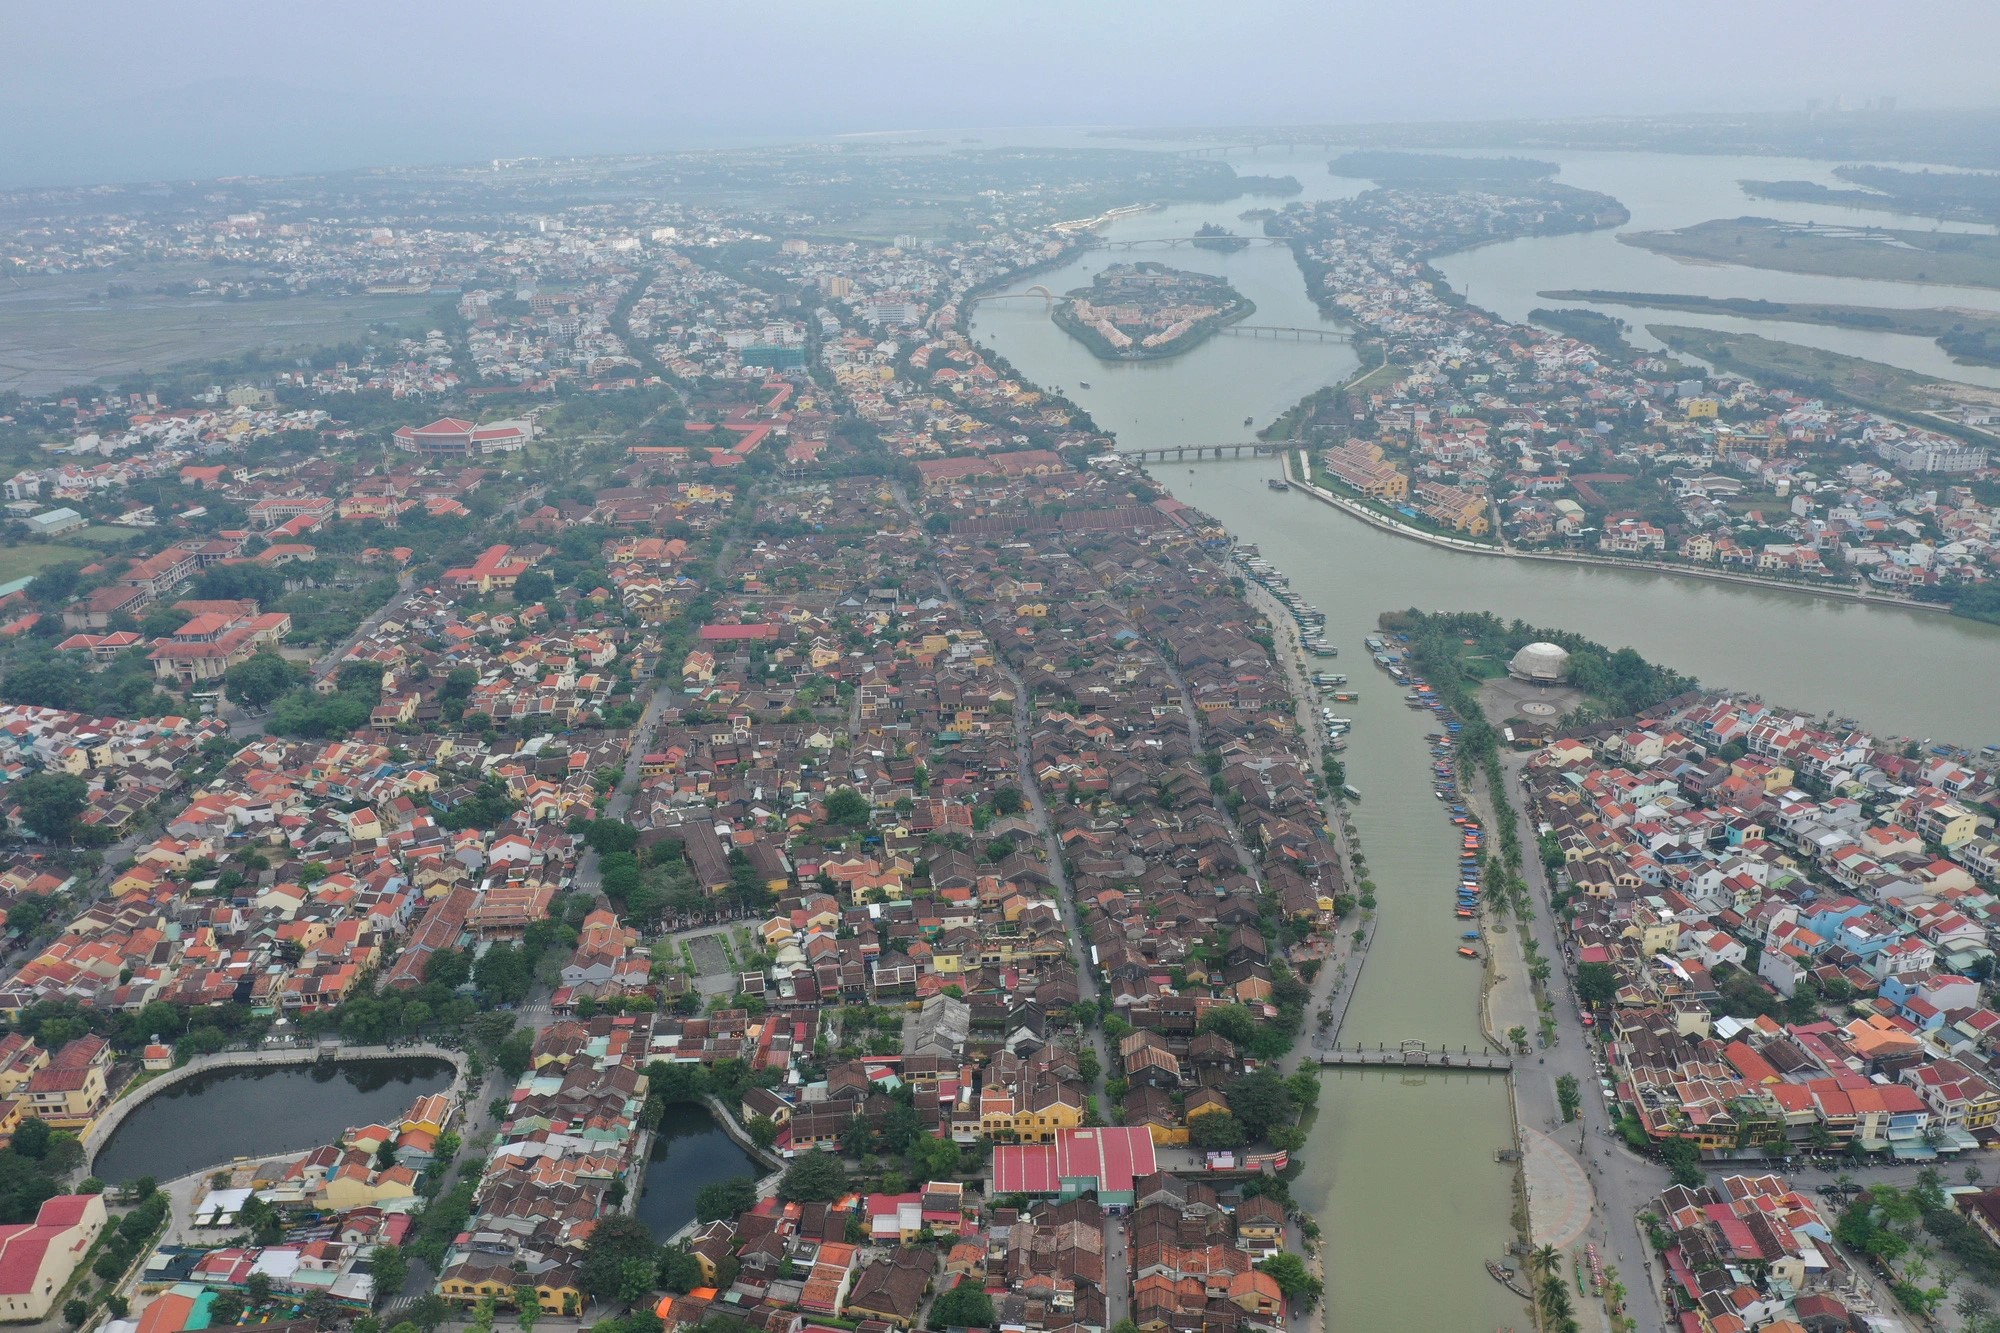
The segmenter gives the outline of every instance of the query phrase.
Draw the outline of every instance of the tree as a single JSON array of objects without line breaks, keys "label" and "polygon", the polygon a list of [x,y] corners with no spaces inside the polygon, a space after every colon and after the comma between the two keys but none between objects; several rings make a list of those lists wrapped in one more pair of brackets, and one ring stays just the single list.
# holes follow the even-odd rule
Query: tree
[{"label": "tree", "polygon": [[246,1295],[253,1306],[262,1307],[270,1301],[272,1284],[269,1275],[261,1272],[252,1272],[245,1281]]},{"label": "tree", "polygon": [[677,1293],[685,1293],[704,1283],[704,1276],[699,1261],[685,1249],[677,1246],[669,1246],[663,1250],[658,1273],[658,1284],[666,1290]]},{"label": "tree", "polygon": [[241,1324],[246,1308],[245,1298],[238,1292],[225,1291],[218,1295],[212,1304],[210,1318],[214,1326],[223,1327]]},{"label": "tree", "polygon": [[379,1244],[369,1251],[369,1268],[375,1282],[375,1301],[378,1306],[399,1293],[407,1280],[409,1272],[409,1258],[399,1247]]},{"label": "tree", "polygon": [[1246,1130],[1236,1115],[1228,1111],[1213,1111],[1193,1117],[1189,1125],[1190,1140],[1198,1147],[1208,1151],[1228,1150],[1241,1146],[1247,1139]]},{"label": "tree", "polygon": [[746,1124],[745,1129],[755,1144],[761,1149],[769,1149],[778,1136],[779,1127],[773,1120],[766,1116],[759,1115],[751,1118]]},{"label": "tree", "polygon": [[1518,1053],[1525,1055],[1528,1051],[1528,1029],[1524,1026],[1517,1025],[1510,1028],[1507,1034],[1509,1042],[1515,1046]]},{"label": "tree", "polygon": [[927,1180],[948,1180],[957,1176],[961,1168],[961,1152],[958,1144],[949,1139],[925,1135],[917,1141],[911,1154],[914,1163]]},{"label": "tree", "polygon": [[1258,1264],[1258,1269],[1274,1279],[1287,1300],[1309,1310],[1317,1305],[1323,1293],[1323,1283],[1309,1271],[1301,1257],[1288,1251],[1271,1256]]},{"label": "tree", "polygon": [[1563,1120],[1567,1123],[1575,1120],[1579,1114],[1581,1101],[1578,1079],[1572,1074],[1562,1074],[1557,1081],[1557,1092]]},{"label": "tree", "polygon": [[812,1151],[800,1155],[785,1172],[778,1187],[778,1198],[788,1202],[833,1202],[847,1192],[847,1174],[844,1166],[838,1159],[827,1153]]},{"label": "tree", "polygon": [[631,1261],[642,1260],[645,1268],[643,1295],[650,1287],[658,1263],[658,1247],[644,1223],[629,1214],[614,1212],[598,1219],[586,1243],[584,1259],[579,1274],[580,1284],[585,1293],[599,1299],[629,1301],[635,1298],[624,1294],[630,1285],[630,1276],[624,1267]]},{"label": "tree", "polygon": [[514,1288],[513,1297],[516,1310],[516,1322],[527,1333],[532,1333],[535,1325],[541,1313],[537,1289],[531,1284],[521,1284]]},{"label": "tree", "polygon": [[88,786],[82,778],[68,774],[41,772],[28,775],[11,784],[10,795],[19,806],[22,824],[46,841],[68,841],[73,834],[76,820],[87,806]]},{"label": "tree", "polygon": [[[1247,1007],[1235,1004],[1213,1006],[1203,1016],[1199,1025],[1202,1032],[1219,1034],[1240,1048],[1249,1045],[1256,1036],[1258,1020]],[[1107,1022],[1107,1034],[1111,1030]]]},{"label": "tree", "polygon": [[993,796],[993,806],[996,812],[1003,816],[1014,816],[1023,813],[1026,808],[1026,801],[1022,792],[1017,788],[1009,786],[997,789]]},{"label": "tree", "polygon": [[508,1035],[495,1049],[494,1060],[496,1065],[510,1082],[517,1082],[526,1071],[531,1061],[534,1035],[526,1030],[518,1030]]},{"label": "tree", "polygon": [[431,1333],[453,1315],[453,1307],[442,1297],[433,1292],[427,1292],[418,1297],[407,1309],[408,1322],[415,1324],[424,1333]]},{"label": "tree", "polygon": [[552,576],[539,570],[530,570],[518,576],[513,589],[515,601],[524,605],[547,601],[555,595],[556,586]]},{"label": "tree", "polygon": [[704,1185],[695,1194],[694,1204],[696,1219],[703,1223],[723,1219],[733,1219],[755,1207],[757,1199],[755,1177],[740,1176]]},{"label": "tree", "polygon": [[1231,1084],[1227,1091],[1230,1108],[1252,1140],[1262,1140],[1276,1125],[1293,1123],[1297,1117],[1297,1109],[1291,1091],[1274,1067],[1267,1065]]},{"label": "tree", "polygon": [[40,1160],[45,1156],[52,1133],[47,1123],[39,1119],[30,1118],[22,1121],[13,1135],[12,1148],[17,1155],[32,1160]]},{"label": "tree", "polygon": [[1616,973],[1608,963],[1582,963],[1577,969],[1575,987],[1579,1000],[1592,1005],[1608,1005],[1614,1000],[1617,988]]},{"label": "tree", "polygon": [[71,1298],[63,1305],[63,1315],[65,1320],[72,1328],[80,1328],[88,1319],[91,1313],[91,1307],[87,1302],[79,1298]]},{"label": "tree", "polygon": [[853,787],[843,787],[831,793],[826,799],[827,820],[831,823],[859,827],[868,824],[871,811],[867,799]]},{"label": "tree", "polygon": [[267,645],[247,659],[229,668],[224,676],[224,692],[231,701],[253,708],[265,708],[305,682],[306,670],[288,661]]},{"label": "tree", "polygon": [[994,1304],[981,1285],[966,1278],[962,1278],[956,1285],[937,1296],[932,1305],[927,1325],[935,1331],[957,1327],[972,1329],[991,1329],[997,1322]]}]

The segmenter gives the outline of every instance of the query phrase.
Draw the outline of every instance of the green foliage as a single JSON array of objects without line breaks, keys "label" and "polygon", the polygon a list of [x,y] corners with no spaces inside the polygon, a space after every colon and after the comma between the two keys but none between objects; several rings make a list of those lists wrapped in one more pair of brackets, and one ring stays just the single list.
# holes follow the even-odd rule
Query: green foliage
[{"label": "green foliage", "polygon": [[852,787],[843,787],[829,794],[825,802],[828,822],[855,827],[867,826],[870,816],[870,807],[866,798]]},{"label": "green foliage", "polygon": [[7,790],[12,800],[19,804],[22,823],[39,836],[51,842],[68,842],[75,832],[77,819],[87,806],[88,786],[81,777],[55,772],[32,773],[12,783]]},{"label": "green foliage", "polygon": [[838,1158],[828,1153],[813,1151],[799,1155],[786,1170],[778,1187],[778,1197],[788,1202],[832,1202],[847,1192],[847,1172]]},{"label": "green foliage", "polygon": [[1193,1117],[1189,1124],[1189,1137],[1195,1146],[1206,1151],[1227,1150],[1242,1146],[1248,1137],[1241,1121],[1232,1112],[1216,1110]]},{"label": "green foliage", "polygon": [[615,1212],[599,1217],[586,1244],[578,1281],[585,1293],[595,1298],[628,1302],[643,1298],[652,1288],[658,1267],[659,1248],[644,1224],[630,1214]]},{"label": "green foliage", "polygon": [[937,1296],[931,1306],[928,1322],[930,1329],[937,1330],[958,1327],[973,1329],[990,1329],[997,1323],[994,1303],[978,1282],[962,1277],[956,1285]]},{"label": "green foliage", "polygon": [[1575,989],[1579,1000],[1592,1005],[1608,1005],[1614,1000],[1618,984],[1615,970],[1607,963],[1586,962],[1577,967]]},{"label": "green foliage", "polygon": [[287,660],[266,644],[249,658],[230,667],[224,675],[224,692],[228,698],[239,704],[255,708],[267,707],[287,692],[303,684],[308,674],[305,669]]},{"label": "green foliage", "polygon": [[1295,1253],[1283,1252],[1267,1258],[1257,1265],[1260,1270],[1273,1278],[1288,1301],[1305,1309],[1316,1307],[1323,1295],[1323,1283],[1310,1272],[1302,1258]]},{"label": "green foliage", "polygon": [[694,1202],[696,1218],[702,1222],[734,1218],[754,1207],[757,1200],[755,1177],[740,1176],[702,1186],[696,1193]]},{"label": "green foliage", "polygon": [[1581,1101],[1578,1079],[1572,1074],[1562,1074],[1557,1080],[1557,1092],[1563,1121],[1566,1123],[1575,1121],[1580,1111]]}]

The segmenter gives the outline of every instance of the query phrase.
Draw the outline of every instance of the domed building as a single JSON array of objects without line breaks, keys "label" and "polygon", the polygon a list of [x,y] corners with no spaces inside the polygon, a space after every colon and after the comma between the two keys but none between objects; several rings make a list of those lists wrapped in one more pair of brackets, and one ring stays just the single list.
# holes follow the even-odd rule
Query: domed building
[{"label": "domed building", "polygon": [[1507,672],[1516,679],[1541,684],[1558,683],[1566,678],[1570,654],[1558,645],[1545,642],[1534,642],[1524,646],[1512,657]]}]

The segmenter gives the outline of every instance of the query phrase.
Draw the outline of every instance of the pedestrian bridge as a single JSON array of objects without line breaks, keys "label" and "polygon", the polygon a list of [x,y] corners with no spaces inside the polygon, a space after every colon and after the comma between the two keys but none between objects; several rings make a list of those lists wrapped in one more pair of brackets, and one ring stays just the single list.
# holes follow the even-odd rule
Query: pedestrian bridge
[{"label": "pedestrian bridge", "polygon": [[1463,1046],[1457,1053],[1441,1046],[1433,1048],[1421,1041],[1404,1041],[1393,1047],[1381,1044],[1374,1048],[1354,1047],[1315,1047],[1312,1055],[1322,1067],[1424,1068],[1487,1072],[1506,1072],[1512,1069],[1511,1057],[1485,1050],[1474,1052]]}]

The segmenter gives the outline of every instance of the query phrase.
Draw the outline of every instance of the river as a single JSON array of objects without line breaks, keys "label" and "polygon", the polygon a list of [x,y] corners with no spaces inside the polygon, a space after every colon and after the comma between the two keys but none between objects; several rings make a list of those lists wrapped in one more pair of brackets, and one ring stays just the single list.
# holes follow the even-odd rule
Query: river
[{"label": "river", "polygon": [[704,1106],[685,1104],[668,1105],[655,1132],[642,1193],[634,1211],[658,1240],[665,1241],[695,1217],[695,1194],[706,1185],[738,1177],[759,1177],[764,1170],[724,1131]]},{"label": "river", "polygon": [[162,1182],[233,1160],[301,1151],[334,1142],[346,1128],[399,1119],[417,1097],[449,1088],[454,1073],[449,1063],[435,1058],[397,1058],[221,1070],[200,1074],[152,1095],[115,1130],[91,1166],[94,1175],[114,1185],[148,1175]]},{"label": "river", "polygon": [[[1478,1043],[1479,968],[1460,960],[1448,890],[1456,879],[1456,837],[1432,793],[1423,734],[1436,725],[1370,664],[1360,642],[1387,608],[1486,609],[1621,644],[1701,678],[1814,710],[1832,709],[1890,730],[1980,744],[2000,739],[2000,719],[1987,702],[2000,693],[2000,628],[1924,613],[1619,569],[1506,560],[1455,553],[1382,532],[1299,493],[1275,494],[1265,487],[1276,461],[1153,465],[1159,482],[1260,548],[1328,618],[1327,633],[1361,698],[1341,710],[1356,719],[1345,760],[1363,799],[1353,814],[1380,905],[1368,961],[1341,1035],[1344,1043]],[[1327,1235],[1330,1328],[1471,1330],[1526,1323],[1521,1303],[1488,1278],[1480,1265],[1510,1239],[1511,1173],[1492,1158],[1512,1137],[1507,1087],[1498,1077],[1330,1074],[1295,1196]],[[1033,381],[1060,386],[1128,447],[1241,441],[1314,388],[1351,376],[1357,360],[1347,347],[1219,337],[1172,361],[1101,363],[1025,301],[979,306],[971,331]],[[1639,225],[1662,226],[1753,211],[1791,217],[1779,203],[1745,207],[1737,177],[1833,179],[1821,164],[1603,154],[1586,169],[1565,155],[1562,179],[1619,194]],[[1661,279],[1660,258],[1603,235],[1511,242],[1442,261],[1447,276],[1473,282],[1475,300],[1521,317],[1543,287],[1711,291]],[[1257,303],[1256,324],[1327,328],[1286,250],[1256,246],[1240,251],[1095,252],[1017,285],[1070,290],[1106,264],[1137,255],[1227,277]],[[1723,294],[1931,305],[1939,296],[1855,290],[1853,284],[1730,268]],[[1180,205],[1121,220],[1105,231],[1110,240],[1189,234],[1207,220],[1255,233],[1236,213],[1282,200],[1247,199],[1227,205]],[[1356,193],[1368,183],[1331,178],[1317,154],[1238,159],[1239,171],[1297,175],[1311,198]],[[1847,350],[1845,330],[1769,325],[1765,333]],[[1908,365],[1929,342],[1891,336],[1894,353],[1858,352]],[[1993,307],[2000,293],[1958,294],[1951,301]],[[1674,198],[1698,179],[1704,192],[1683,207]],[[1676,322],[1731,323],[1675,313]]]}]

